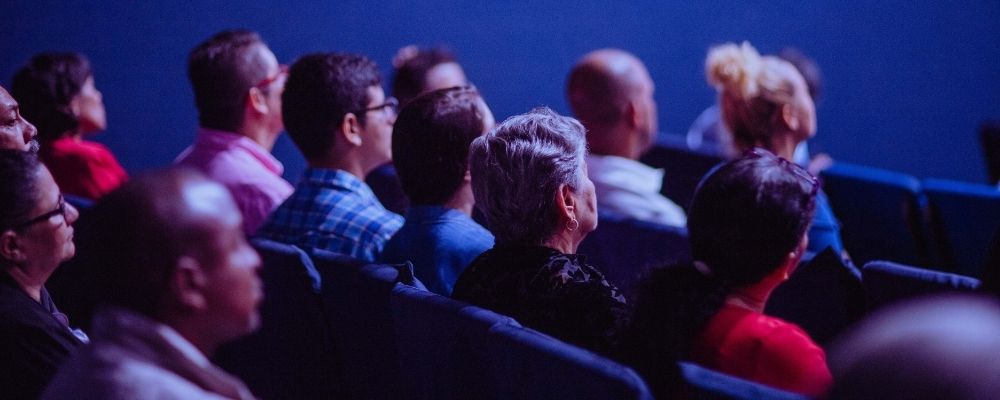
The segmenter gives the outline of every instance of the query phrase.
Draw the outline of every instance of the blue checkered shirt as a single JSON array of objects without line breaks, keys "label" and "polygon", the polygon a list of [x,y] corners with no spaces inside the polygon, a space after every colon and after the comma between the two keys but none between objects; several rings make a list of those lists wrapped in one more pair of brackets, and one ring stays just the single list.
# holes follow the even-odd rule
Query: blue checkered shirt
[{"label": "blue checkered shirt", "polygon": [[403,224],[402,217],[385,209],[365,183],[351,174],[341,170],[309,168],[297,184],[292,195],[275,210],[257,233],[258,237],[298,246],[305,249],[321,249],[371,262],[375,261],[389,239]]}]

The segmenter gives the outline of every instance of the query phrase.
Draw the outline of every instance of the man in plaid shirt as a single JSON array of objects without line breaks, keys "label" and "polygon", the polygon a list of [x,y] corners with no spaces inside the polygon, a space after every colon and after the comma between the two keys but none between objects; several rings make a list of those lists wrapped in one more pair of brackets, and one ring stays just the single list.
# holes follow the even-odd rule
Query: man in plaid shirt
[{"label": "man in plaid shirt", "polygon": [[391,134],[396,115],[396,100],[385,96],[380,73],[374,62],[360,55],[330,53],[306,55],[291,67],[283,96],[282,112],[286,130],[307,161],[308,167],[291,196],[277,208],[257,233],[259,237],[295,245],[307,249],[322,249],[368,261],[375,261],[388,239],[402,226],[403,217],[384,209],[363,179],[374,168],[391,160]]}]

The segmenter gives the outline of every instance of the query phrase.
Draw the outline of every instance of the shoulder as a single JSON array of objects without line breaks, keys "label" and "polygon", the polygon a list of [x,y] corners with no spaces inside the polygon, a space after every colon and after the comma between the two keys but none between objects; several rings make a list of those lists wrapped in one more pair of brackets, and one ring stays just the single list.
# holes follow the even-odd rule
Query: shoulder
[{"label": "shoulder", "polygon": [[87,349],[64,368],[52,382],[43,398],[52,399],[77,397],[88,398],[122,398],[193,399],[217,398],[196,385],[176,374],[153,363],[138,359],[119,352],[113,348]]}]

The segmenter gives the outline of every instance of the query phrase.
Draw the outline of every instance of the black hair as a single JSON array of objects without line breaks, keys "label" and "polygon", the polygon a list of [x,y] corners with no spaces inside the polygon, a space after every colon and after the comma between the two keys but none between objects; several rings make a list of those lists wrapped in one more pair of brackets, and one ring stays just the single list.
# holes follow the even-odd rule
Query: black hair
[{"label": "black hair", "polygon": [[368,92],[369,87],[381,85],[382,79],[377,65],[367,57],[360,55],[335,53],[308,54],[292,64],[282,98],[282,109],[284,124],[288,134],[307,160],[325,155],[334,144],[334,130],[342,123],[347,113],[355,113],[360,125],[365,123],[365,114],[358,111],[366,108],[370,100]]},{"label": "black hair", "polygon": [[43,53],[35,55],[15,73],[11,88],[11,95],[19,102],[21,114],[36,126],[40,140],[45,141],[55,140],[76,129],[79,125],[77,116],[71,111],[70,103],[80,92],[87,79],[92,76],[90,61],[81,54],[73,52],[65,53]]},{"label": "black hair", "polygon": [[392,140],[393,161],[404,190],[414,205],[441,205],[448,201],[460,187],[469,166],[469,147],[472,141],[484,133],[484,114],[480,108],[481,98],[475,88],[466,86],[437,90],[418,96],[402,109],[394,125]]},{"label": "black hair", "polygon": [[687,219],[693,261],[654,270],[641,285],[630,328],[623,339],[622,358],[644,376],[654,391],[663,396],[678,391],[680,376],[675,362],[685,359],[694,341],[709,321],[720,309],[731,290],[759,282],[780,267],[789,253],[797,248],[811,223],[818,186],[817,181],[801,168],[762,149],[754,149],[742,157],[724,164],[705,176],[696,193]]},{"label": "black hair", "polygon": [[450,50],[442,47],[428,49],[417,49],[413,52],[405,52],[409,48],[404,48],[394,61],[395,73],[393,80],[392,89],[393,96],[403,105],[427,90],[426,76],[431,69],[441,64],[456,62],[456,58]]},{"label": "black hair", "polygon": [[204,127],[229,131],[237,131],[242,125],[247,92],[257,83],[267,78],[267,67],[255,48],[266,45],[258,34],[247,30],[229,30],[218,33],[196,47],[191,52],[188,59],[188,76],[193,89],[200,125]]},{"label": "black hair", "polygon": [[36,154],[19,150],[5,149],[0,149],[0,231],[11,229],[23,222],[39,200],[38,175],[42,164]]}]

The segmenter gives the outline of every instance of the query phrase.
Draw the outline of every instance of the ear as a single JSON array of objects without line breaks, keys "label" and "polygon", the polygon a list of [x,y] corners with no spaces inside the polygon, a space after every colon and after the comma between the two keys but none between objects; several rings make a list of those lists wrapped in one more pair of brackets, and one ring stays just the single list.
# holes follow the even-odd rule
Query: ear
[{"label": "ear", "polygon": [[202,267],[198,261],[194,257],[188,256],[182,256],[178,261],[170,279],[170,289],[176,302],[188,309],[197,311],[204,310],[207,306],[207,301],[204,294],[206,288],[207,280]]},{"label": "ear", "polygon": [[468,167],[465,171],[463,178],[463,183],[471,183],[471,172],[469,168]]},{"label": "ear", "polygon": [[336,133],[345,139],[345,141],[355,147],[360,147],[363,142],[361,134],[361,127],[356,115],[353,113],[346,113],[340,127],[340,131]]},{"label": "ear", "polygon": [[787,127],[792,131],[797,132],[799,129],[801,122],[800,118],[798,116],[798,112],[792,104],[784,104],[781,108],[781,118],[783,123]]},{"label": "ear", "polygon": [[16,262],[20,262],[25,260],[26,256],[20,244],[20,241],[16,233],[11,230],[7,230],[0,234],[0,255],[5,259]]},{"label": "ear", "polygon": [[639,127],[642,123],[643,117],[635,100],[631,99],[627,103],[625,111],[625,121],[628,122],[630,127]]},{"label": "ear", "polygon": [[81,100],[79,99],[82,97],[78,94],[70,100],[69,106],[70,110],[74,117],[79,117],[80,111],[80,104]]},{"label": "ear", "polygon": [[556,204],[558,208],[558,214],[565,218],[567,221],[576,219],[576,213],[577,205],[576,198],[572,189],[567,184],[561,184],[556,193]]},{"label": "ear", "polygon": [[256,87],[252,87],[249,91],[247,97],[246,107],[248,111],[251,110],[258,114],[265,114],[269,112],[269,108],[266,97],[260,89]]},{"label": "ear", "polygon": [[803,235],[798,246],[793,251],[789,252],[786,256],[784,269],[786,269],[785,278],[787,279],[795,270],[798,266],[808,247],[809,240],[808,237],[808,233]]}]

